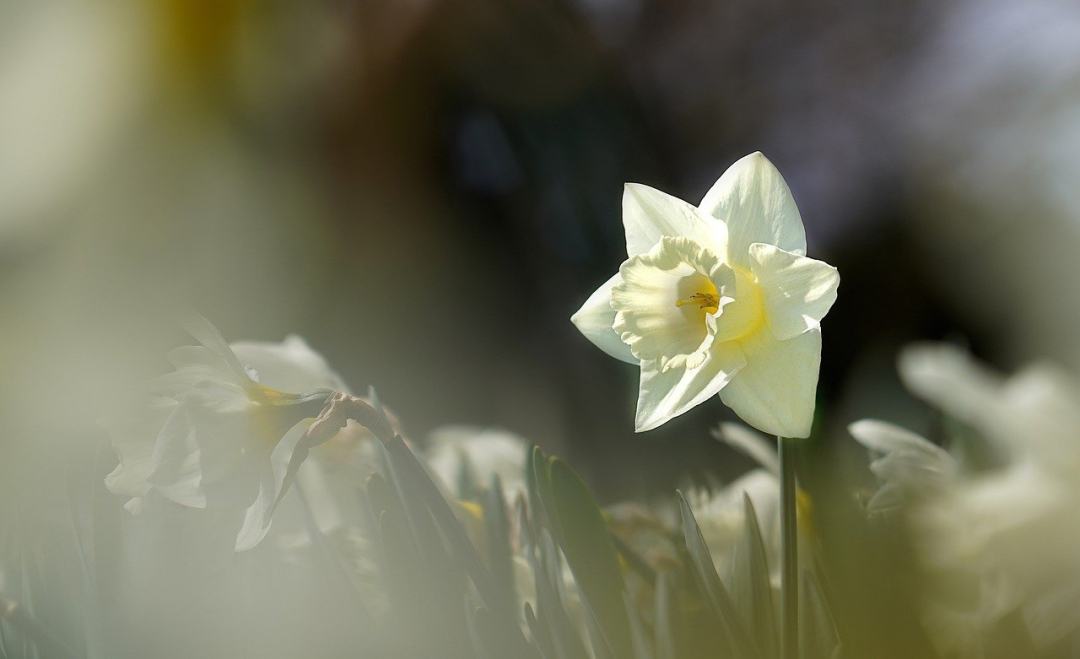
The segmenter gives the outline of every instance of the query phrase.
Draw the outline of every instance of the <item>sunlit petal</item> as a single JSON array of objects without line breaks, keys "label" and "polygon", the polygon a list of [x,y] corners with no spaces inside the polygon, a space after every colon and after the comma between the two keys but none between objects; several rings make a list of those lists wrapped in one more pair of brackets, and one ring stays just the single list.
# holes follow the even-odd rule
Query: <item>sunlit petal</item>
[{"label": "sunlit petal", "polygon": [[607,354],[622,361],[635,364],[639,362],[626,344],[622,342],[614,328],[615,311],[611,306],[611,288],[622,281],[620,274],[616,273],[590,296],[576,313],[571,317],[571,321],[584,336]]},{"label": "sunlit petal", "polygon": [[724,255],[728,228],[694,206],[678,198],[645,185],[629,183],[625,185],[622,206],[628,256],[632,257],[650,250],[664,236],[685,237],[718,254]]},{"label": "sunlit petal", "polygon": [[821,319],[825,316],[835,301],[840,278],[837,269],[821,261],[785,251],[772,245],[757,242],[749,247],[753,262],[752,270],[758,281],[772,332],[777,339],[786,340],[809,330],[819,328]]},{"label": "sunlit petal", "polygon": [[806,249],[805,232],[800,214],[786,182],[773,164],[759,151],[742,158],[729,167],[706,194],[700,205],[701,210],[723,221],[727,225],[728,248],[727,252],[729,263],[743,267],[750,267],[749,246],[754,243],[767,243],[797,254],[804,254]]},{"label": "sunlit petal", "polygon": [[764,432],[784,437],[803,438],[810,434],[813,418],[821,351],[821,336],[819,330],[812,330],[786,341],[779,341],[768,332],[759,332],[742,344],[746,354],[746,365],[720,392],[720,399],[746,422]]},{"label": "sunlit petal", "polygon": [[721,391],[746,364],[742,351],[733,344],[721,344],[709,350],[703,363],[696,367],[676,366],[665,369],[656,361],[642,364],[639,395],[635,425],[637,433],[653,429],[693,408]]}]

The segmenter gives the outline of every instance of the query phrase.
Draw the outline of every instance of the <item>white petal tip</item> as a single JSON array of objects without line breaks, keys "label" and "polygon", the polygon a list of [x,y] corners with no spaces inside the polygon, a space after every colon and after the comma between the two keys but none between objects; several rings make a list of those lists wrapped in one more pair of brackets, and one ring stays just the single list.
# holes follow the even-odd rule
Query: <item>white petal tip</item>
[{"label": "white petal tip", "polygon": [[664,424],[669,419],[663,418],[659,419],[641,418],[635,418],[635,433],[644,433],[655,429]]},{"label": "white petal tip", "polygon": [[126,502],[123,507],[127,512],[133,516],[138,516],[142,513],[144,505],[142,497],[133,497]]},{"label": "white petal tip", "polygon": [[740,158],[733,163],[732,168],[743,165],[756,165],[754,166],[766,165],[770,167],[774,167],[769,159],[760,151],[755,151]]},{"label": "white petal tip", "polygon": [[848,433],[858,442],[863,445],[868,447],[873,444],[875,439],[892,430],[891,425],[883,422],[872,419],[861,419],[850,423],[847,427]]},{"label": "white petal tip", "polygon": [[238,553],[248,551],[255,548],[262,540],[265,536],[265,531],[255,536],[244,534],[237,538],[234,547],[234,551]]}]

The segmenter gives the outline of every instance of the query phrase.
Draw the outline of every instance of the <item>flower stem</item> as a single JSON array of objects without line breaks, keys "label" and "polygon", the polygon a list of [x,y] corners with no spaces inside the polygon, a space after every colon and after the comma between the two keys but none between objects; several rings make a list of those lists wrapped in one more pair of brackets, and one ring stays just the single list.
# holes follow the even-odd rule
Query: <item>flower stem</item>
[{"label": "flower stem", "polygon": [[781,507],[781,548],[782,552],[781,597],[782,626],[781,631],[781,659],[798,659],[798,540],[796,488],[797,490],[793,440],[778,436],[778,447],[781,475],[780,485]]}]

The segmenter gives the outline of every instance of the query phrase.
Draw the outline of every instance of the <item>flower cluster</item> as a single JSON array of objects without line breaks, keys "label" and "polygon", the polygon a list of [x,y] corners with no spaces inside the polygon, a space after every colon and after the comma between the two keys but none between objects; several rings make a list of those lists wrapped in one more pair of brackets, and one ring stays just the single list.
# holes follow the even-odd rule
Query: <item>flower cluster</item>
[{"label": "flower cluster", "polygon": [[[909,389],[977,433],[978,443],[955,441],[947,450],[914,433],[885,422],[864,419],[849,427],[853,436],[876,456],[870,467],[883,483],[867,505],[871,515],[896,510],[905,511],[921,560],[937,586],[924,611],[926,624],[948,656],[981,657],[994,629],[1017,612],[1036,646],[1045,650],[1053,647],[1080,625],[1074,604],[1078,589],[1071,577],[1080,573],[1080,516],[1080,487],[1075,476],[1080,460],[1076,432],[1080,425],[1080,384],[1056,367],[1036,364],[1007,379],[989,370],[960,349],[946,345],[916,345],[905,350],[900,359],[900,372]],[[971,454],[986,454],[983,460],[971,460]],[[957,597],[958,583],[967,596]]]}]

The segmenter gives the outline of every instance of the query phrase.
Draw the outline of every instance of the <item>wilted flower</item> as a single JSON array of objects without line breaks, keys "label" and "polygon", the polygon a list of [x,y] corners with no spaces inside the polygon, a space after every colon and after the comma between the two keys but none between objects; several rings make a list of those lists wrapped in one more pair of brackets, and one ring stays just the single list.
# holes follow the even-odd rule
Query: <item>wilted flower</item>
[{"label": "wilted flower", "polygon": [[939,598],[928,603],[927,625],[936,635],[943,649],[961,656],[981,657],[989,636],[1004,617],[1018,609],[1033,641],[1045,648],[1080,627],[1074,603],[1080,594],[1076,584],[1080,571],[1080,521],[1075,514],[1080,502],[1080,487],[1075,478],[1080,452],[1075,433],[1080,426],[1080,388],[1066,374],[1048,366],[1033,366],[1007,379],[987,370],[958,348],[938,345],[909,347],[901,356],[900,370],[907,387],[978,432],[993,450],[997,464],[985,469],[969,463],[962,451],[948,452],[918,436],[882,422],[861,421],[851,426],[853,436],[880,456],[871,466],[884,485],[869,503],[877,511],[904,505],[922,562],[934,575],[973,582],[975,598]]},{"label": "wilted flower", "polygon": [[243,521],[236,540],[236,550],[251,549],[266,535],[274,508],[289,485],[285,476],[312,419],[321,411],[331,391],[344,389],[343,383],[301,339],[291,336],[282,344],[242,343],[228,345],[217,330],[202,318],[192,320],[188,329],[201,345],[176,348],[169,357],[176,370],[153,381],[146,406],[135,417],[108,424],[120,463],[106,479],[106,486],[114,493],[131,497],[127,507],[137,512],[143,498],[152,493],[183,506],[233,508],[244,511]]},{"label": "wilted flower", "polygon": [[811,428],[821,351],[820,322],[835,300],[839,277],[835,268],[805,256],[806,243],[801,217],[784,179],[761,153],[750,154],[730,166],[697,207],[645,185],[627,184],[622,202],[628,257],[617,274],[598,288],[571,320],[588,339],[612,356],[641,366],[640,387],[635,426],[638,432],[653,429],[715,395],[750,424],[773,435],[807,437]]}]

